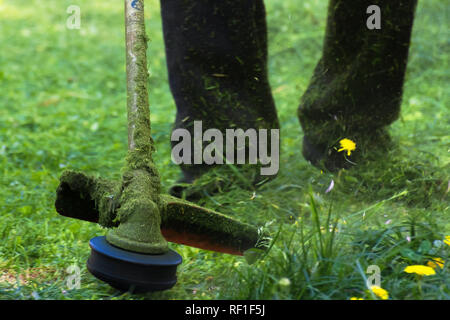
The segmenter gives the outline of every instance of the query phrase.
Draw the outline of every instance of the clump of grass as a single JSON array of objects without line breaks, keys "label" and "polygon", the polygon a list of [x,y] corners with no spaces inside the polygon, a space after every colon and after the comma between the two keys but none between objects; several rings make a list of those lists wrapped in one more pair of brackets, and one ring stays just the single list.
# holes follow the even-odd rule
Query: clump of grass
[{"label": "clump of grass", "polygon": [[450,249],[442,245],[443,234],[438,231],[438,227],[413,217],[398,224],[381,228],[369,228],[362,230],[361,226],[365,222],[356,220],[352,222],[350,213],[347,217],[338,215],[331,207],[325,208],[318,203],[311,191],[309,206],[311,215],[307,218],[300,218],[295,223],[278,225],[279,229],[269,252],[254,265],[238,264],[229,269],[234,272],[236,284],[222,291],[221,298],[258,299],[349,299],[350,297],[363,295],[367,298],[378,299],[374,295],[367,293],[367,279],[370,274],[366,272],[368,266],[375,265],[380,268],[383,287],[387,289],[391,298],[423,299],[434,298],[447,299],[450,286],[450,279],[446,274],[448,263],[432,278],[427,279],[422,287],[427,289],[418,293],[416,280],[403,272],[406,266],[412,264],[424,264],[436,257],[448,262]]},{"label": "clump of grass", "polygon": [[399,190],[403,190],[407,192],[406,196],[401,199],[408,207],[418,207],[429,208],[433,201],[443,201],[447,196],[447,188],[450,177],[447,170],[442,165],[439,160],[425,155],[420,157],[410,158],[406,150],[398,145],[395,146],[391,149],[384,153],[377,153],[375,157],[370,158],[365,161],[360,163],[352,170],[347,172],[343,171],[338,175],[338,185],[342,192],[348,192],[352,197],[376,200],[382,199],[391,195]]}]

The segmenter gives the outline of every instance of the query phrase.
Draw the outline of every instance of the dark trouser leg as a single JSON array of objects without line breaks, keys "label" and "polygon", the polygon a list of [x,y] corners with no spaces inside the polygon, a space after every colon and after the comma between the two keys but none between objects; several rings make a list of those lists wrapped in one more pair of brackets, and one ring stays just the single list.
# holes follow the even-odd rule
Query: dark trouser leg
[{"label": "dark trouser leg", "polygon": [[[164,36],[170,85],[176,103],[177,111],[174,129],[183,128],[188,129],[193,137],[193,121],[202,121],[203,131],[213,127],[225,134],[225,128],[241,128],[245,130],[249,128],[261,128],[270,129],[279,127],[278,120],[268,80],[267,69],[267,36],[264,5],[262,0],[162,0],[161,4]],[[181,165],[185,181],[190,182],[211,167],[206,165]]]},{"label": "dark trouser leg", "polygon": [[[353,1],[343,0],[330,0],[327,27],[322,57],[315,70],[308,89],[302,98],[298,113],[304,133],[303,153],[306,159],[319,166],[322,159],[326,167],[331,170],[342,167],[345,152],[337,153],[334,147],[341,138],[352,138],[357,144],[357,151],[364,152],[364,148],[380,137],[380,133],[399,116],[404,78],[407,63],[410,40],[417,0],[357,0]],[[365,24],[369,16],[366,11],[370,5],[378,5],[381,9],[381,29],[369,30]]]}]

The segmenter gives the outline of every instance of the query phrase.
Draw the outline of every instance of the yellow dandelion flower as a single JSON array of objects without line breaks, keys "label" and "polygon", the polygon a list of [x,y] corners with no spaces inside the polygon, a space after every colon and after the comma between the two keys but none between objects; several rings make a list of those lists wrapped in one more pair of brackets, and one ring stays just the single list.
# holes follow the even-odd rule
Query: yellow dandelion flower
[{"label": "yellow dandelion flower", "polygon": [[341,148],[337,151],[339,152],[343,151],[347,151],[347,155],[350,156],[352,151],[354,151],[356,148],[356,143],[349,139],[345,138],[345,139],[340,140],[340,146]]},{"label": "yellow dandelion flower", "polygon": [[446,236],[444,242],[446,244],[450,246],[450,236]]},{"label": "yellow dandelion flower", "polygon": [[371,290],[375,295],[384,300],[387,300],[389,297],[388,291],[378,286],[374,286],[376,285],[370,287]]},{"label": "yellow dandelion flower", "polygon": [[411,273],[415,273],[415,274],[427,276],[436,274],[435,270],[431,267],[422,265],[413,265],[406,267],[404,270],[404,272]]},{"label": "yellow dandelion flower", "polygon": [[350,300],[365,300],[363,298],[353,297],[351,297]]},{"label": "yellow dandelion flower", "polygon": [[443,259],[439,258],[434,258],[430,261],[428,261],[427,265],[432,268],[435,269],[439,266],[442,270],[443,269],[445,261]]}]

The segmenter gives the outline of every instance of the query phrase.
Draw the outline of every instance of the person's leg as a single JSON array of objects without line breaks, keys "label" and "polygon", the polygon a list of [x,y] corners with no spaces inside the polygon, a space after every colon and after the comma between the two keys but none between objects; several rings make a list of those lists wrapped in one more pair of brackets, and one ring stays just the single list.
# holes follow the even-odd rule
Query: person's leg
[{"label": "person's leg", "polygon": [[[177,112],[174,129],[184,128],[190,131],[192,138],[194,121],[202,121],[203,132],[210,128],[219,129],[224,135],[227,128],[258,129],[272,129],[279,128],[278,120],[268,80],[267,67],[267,33],[263,0],[161,0],[161,10],[170,86],[177,108]],[[190,182],[212,167],[207,165],[180,165],[184,176],[181,182]]]},{"label": "person's leg", "polygon": [[[399,117],[405,71],[407,63],[410,40],[417,0],[357,0],[353,1],[343,0],[330,0],[327,25],[322,57],[317,65],[307,90],[303,96],[297,112],[304,132],[303,155],[316,166],[324,165],[330,171],[346,166],[345,152],[337,152],[336,147],[338,141],[343,138],[348,138],[356,142],[356,153],[363,152],[387,137],[384,129]],[[381,10],[381,29],[369,30],[366,24],[368,17],[367,8],[372,5],[377,5]]]}]

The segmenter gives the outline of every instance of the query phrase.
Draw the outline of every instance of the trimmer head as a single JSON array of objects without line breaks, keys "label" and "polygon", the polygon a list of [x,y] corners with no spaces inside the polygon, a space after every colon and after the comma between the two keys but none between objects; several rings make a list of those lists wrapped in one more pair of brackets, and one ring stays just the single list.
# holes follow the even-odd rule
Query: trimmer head
[{"label": "trimmer head", "polygon": [[90,240],[91,254],[87,262],[87,268],[94,276],[115,288],[122,291],[130,291],[134,293],[140,293],[170,289],[174,286],[177,280],[176,273],[177,266],[183,262],[181,256],[172,249],[163,254],[144,254],[127,251],[114,246],[108,243],[105,236],[99,236]]}]

